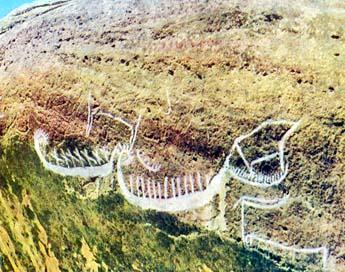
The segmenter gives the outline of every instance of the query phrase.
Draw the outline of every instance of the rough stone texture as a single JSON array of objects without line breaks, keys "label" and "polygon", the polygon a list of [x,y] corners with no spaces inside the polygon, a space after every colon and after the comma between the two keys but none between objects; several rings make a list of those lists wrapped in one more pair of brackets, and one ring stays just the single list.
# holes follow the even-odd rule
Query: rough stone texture
[{"label": "rough stone texture", "polygon": [[[229,180],[226,201],[227,230],[219,235],[224,238],[239,239],[239,210],[230,209],[240,195],[246,194],[275,197],[288,192],[293,200],[284,209],[270,212],[248,211],[248,223],[250,230],[284,243],[301,247],[327,245],[330,249],[332,270],[345,271],[345,197],[345,7],[341,0],[318,3],[311,1],[163,1],[85,1],[70,0],[38,3],[18,10],[1,22],[0,41],[0,92],[2,96],[0,109],[5,115],[0,124],[3,146],[9,148],[8,142],[31,140],[35,129],[41,127],[48,131],[54,144],[65,139],[67,145],[73,143],[114,142],[127,137],[116,133],[122,128],[108,120],[97,118],[90,138],[85,138],[84,133],[87,118],[86,101],[88,90],[92,90],[97,106],[134,121],[140,112],[144,116],[137,143],[147,154],[163,164],[163,172],[169,175],[191,171],[219,168],[234,139],[256,127],[259,123],[270,118],[277,119],[302,120],[301,129],[288,141],[290,172],[285,182],[276,188],[265,190],[255,190],[234,180]],[[59,177],[35,168],[35,175],[25,174],[29,178],[19,183],[34,196],[38,216],[52,244],[51,253],[46,242],[40,248],[40,262],[48,256],[54,264],[56,256],[64,270],[70,265],[77,271],[82,263],[79,248],[89,257],[88,267],[96,267],[93,255],[110,267],[131,265],[133,270],[152,271],[161,269],[151,262],[158,253],[154,250],[148,255],[143,254],[136,258],[129,250],[134,248],[124,225],[136,226],[136,232],[145,233],[145,215],[131,206],[125,216],[141,218],[121,221],[121,214],[114,213],[102,205],[117,200],[119,195],[110,194],[87,210],[87,203],[82,204],[83,213],[89,220],[100,217],[98,209],[106,209],[106,230],[98,223],[92,223],[97,238],[85,228],[86,222],[78,222],[79,235],[61,239],[73,233],[73,226],[66,218],[59,223],[58,214],[54,207],[43,209],[40,194],[51,195],[41,180],[37,187],[32,179],[43,174],[51,184],[67,182]],[[199,255],[196,266],[190,263],[190,271],[230,271],[222,261],[226,254],[228,244],[213,240],[204,247],[214,246],[210,255]],[[151,220],[152,227],[141,245],[146,253],[145,241],[155,240],[161,250],[179,249],[172,238],[158,239],[164,232],[159,224]],[[201,211],[178,215],[180,220],[198,225],[202,231],[214,214]],[[126,256],[124,263],[109,255],[101,242],[118,223],[122,226],[117,231],[118,238],[113,239],[118,256]],[[4,193],[15,189],[22,194],[11,177],[9,160],[5,155],[2,183],[7,184]],[[162,271],[167,271],[175,265],[182,271],[188,260],[177,253],[176,259],[168,264],[161,258]],[[56,185],[54,191],[70,200],[68,215],[76,214],[72,196],[62,192],[64,185]],[[185,238],[176,233],[177,241],[184,240],[183,250],[197,249],[193,237]],[[65,185],[75,192],[82,191],[79,180],[70,180]],[[1,232],[15,244],[16,239],[10,226]],[[166,90],[170,91],[172,113],[167,115]],[[212,254],[218,254],[219,263],[210,261]],[[258,150],[248,148],[248,154],[254,156]],[[30,263],[29,257],[23,257],[22,263]],[[77,251],[71,249],[78,240]],[[166,215],[151,216],[156,219]],[[21,248],[14,245],[11,250]],[[76,257],[65,257],[74,253]],[[52,212],[51,221],[47,219]]]}]

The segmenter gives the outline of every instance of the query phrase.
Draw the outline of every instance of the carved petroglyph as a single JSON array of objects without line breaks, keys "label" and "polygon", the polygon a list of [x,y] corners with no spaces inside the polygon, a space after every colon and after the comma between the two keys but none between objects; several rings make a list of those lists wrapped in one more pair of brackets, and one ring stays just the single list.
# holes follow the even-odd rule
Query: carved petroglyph
[{"label": "carved petroglyph", "polygon": [[113,120],[113,121],[118,122],[124,125],[129,129],[131,133],[129,141],[130,149],[132,150],[134,146],[136,140],[137,134],[141,120],[142,116],[140,114],[134,127],[128,120],[109,112],[99,109],[100,108],[93,109],[93,98],[91,92],[89,92],[88,95],[88,113],[86,129],[86,136],[89,136],[91,132],[93,125],[93,121],[95,116],[103,116]]},{"label": "carved petroglyph", "polygon": [[[86,179],[109,176],[113,173],[114,163],[117,157],[121,152],[125,152],[129,155],[134,147],[141,118],[141,114],[139,117],[135,126],[134,126],[124,119],[111,113],[97,109],[93,109],[93,98],[90,91],[88,94],[88,113],[86,129],[86,136],[90,135],[93,125],[94,116],[98,115],[106,117],[123,124],[130,129],[130,133],[129,144],[118,143],[110,152],[107,147],[85,148],[81,150],[76,147],[73,150],[68,148],[56,150],[55,148],[48,152],[49,137],[43,130],[39,129],[34,133],[34,147],[41,161],[45,168],[58,174],[65,176],[78,176]],[[101,180],[97,179],[97,190],[99,190]],[[128,156],[128,160],[130,160],[132,156]]]},{"label": "carved petroglyph", "polygon": [[245,210],[246,207],[251,207],[261,209],[271,209],[278,208],[286,204],[289,198],[289,196],[287,195],[280,199],[270,199],[258,198],[247,196],[242,196],[235,204],[233,208],[237,208],[240,204],[241,206],[241,236],[244,243],[246,243],[246,238],[247,236],[246,231]]},{"label": "carved petroglyph", "polygon": [[[235,153],[237,153],[245,166],[241,167],[229,162],[228,168],[234,178],[243,183],[263,188],[265,188],[280,184],[286,177],[288,173],[288,164],[284,155],[285,148],[287,140],[298,127],[301,122],[294,122],[282,120],[273,121],[272,119],[264,122],[248,134],[242,135],[236,138],[230,152],[229,158],[228,162]],[[244,154],[241,146],[241,142],[257,133],[261,130],[269,126],[279,126],[282,125],[286,125],[291,126],[289,130],[287,130],[283,136],[278,142],[278,151],[255,159],[249,162]],[[261,172],[255,169],[255,166],[261,163],[278,159],[279,166],[276,172],[266,173]]]},{"label": "carved petroglyph", "polygon": [[90,91],[88,94],[88,114],[87,121],[86,132],[86,136],[89,137],[92,129],[94,115],[92,107],[93,105],[93,99]]},{"label": "carved petroglyph", "polygon": [[84,149],[80,150],[76,147],[74,150],[68,149],[60,149],[57,151],[54,147],[51,151],[47,152],[49,141],[49,137],[43,130],[39,129],[34,133],[34,144],[35,150],[45,168],[53,172],[63,176],[79,176],[87,179],[97,177],[104,177],[110,175],[113,171],[113,162],[119,151],[119,147],[116,147],[111,151],[104,147],[91,149]]},{"label": "carved petroglyph", "polygon": [[[47,152],[48,142],[48,135],[41,130],[36,131],[34,138],[36,151],[45,168],[61,175],[76,176],[87,178],[97,177],[97,189],[100,185],[100,178],[108,176],[113,173],[113,164],[117,158],[116,169],[120,191],[128,202],[143,209],[151,209],[164,212],[198,211],[202,210],[213,217],[204,224],[210,229],[220,231],[226,231],[226,198],[227,188],[226,183],[230,176],[247,185],[263,188],[267,188],[281,183],[286,177],[288,173],[288,163],[284,154],[287,139],[296,131],[300,123],[281,120],[274,121],[270,120],[264,122],[252,131],[235,139],[230,152],[218,173],[212,174],[203,174],[199,172],[169,176],[162,174],[162,178],[157,178],[160,173],[162,165],[151,158],[139,149],[134,149],[141,119],[141,114],[134,126],[126,120],[106,111],[92,109],[93,101],[89,92],[88,105],[88,116],[86,130],[86,135],[89,136],[93,125],[94,115],[104,116],[125,125],[132,132],[128,144],[119,144],[111,151],[104,148],[87,149],[79,150],[78,148]],[[272,240],[264,238],[255,233],[247,232],[247,224],[245,216],[245,209],[249,207],[257,209],[276,209],[286,205],[289,199],[288,194],[279,199],[266,199],[243,195],[233,207],[241,206],[241,236],[245,246],[262,245],[272,251],[276,249],[296,254],[322,254],[322,267],[326,271],[328,260],[328,248],[324,246],[315,248],[300,248],[293,246],[288,246]],[[245,156],[241,142],[268,126],[290,126],[277,143],[277,151],[268,153],[250,160]],[[273,160],[278,166],[278,170],[274,172],[260,172],[256,166]],[[128,170],[132,168],[135,160],[149,173],[157,174],[156,178]],[[214,209],[209,206],[217,194],[219,196],[218,215],[215,216]],[[243,167],[234,164],[232,159],[236,152],[243,163]],[[170,99],[167,92],[169,111],[171,111]]]},{"label": "carved petroglyph", "polygon": [[248,196],[243,196],[235,203],[234,208],[235,208],[241,205],[241,235],[243,242],[246,246],[254,246],[254,242],[255,243],[262,248],[268,249],[274,252],[276,249],[281,250],[284,252],[292,253],[293,257],[297,254],[311,255],[312,254],[321,254],[322,258],[321,259],[322,267],[324,271],[327,271],[328,265],[328,261],[329,251],[326,246],[318,247],[301,248],[294,246],[290,246],[265,238],[261,237],[257,234],[248,232],[246,230],[247,223],[245,217],[245,209],[248,207],[259,209],[276,209],[288,204],[289,197],[290,196],[286,195],[282,198],[278,199],[269,199],[259,198]]},{"label": "carved petroglyph", "polygon": [[145,168],[151,172],[157,172],[161,169],[161,165],[158,163],[153,163],[150,158],[143,153],[142,151],[138,150],[136,150],[136,155],[138,160]]},{"label": "carved petroglyph", "polygon": [[[284,154],[287,140],[296,130],[301,122],[293,122],[282,120],[274,121],[268,120],[249,133],[236,138],[232,147],[231,152],[227,159],[229,163],[235,151],[242,161],[245,167],[239,167],[231,163],[227,164],[232,177],[247,185],[263,188],[268,188],[272,186],[277,185],[285,179],[288,173],[288,165]],[[253,246],[255,242],[259,246],[267,249],[273,252],[278,250],[293,254],[293,258],[297,254],[307,255],[318,254],[322,256],[321,261],[323,270],[327,272],[328,262],[328,258],[329,252],[326,246],[319,247],[301,248],[294,246],[290,246],[268,239],[262,237],[255,233],[247,232],[247,222],[245,216],[245,211],[247,207],[258,209],[277,209],[287,204],[289,199],[288,195],[278,199],[268,199],[260,198],[244,195],[235,203],[234,208],[241,205],[241,235],[243,242],[246,246]],[[261,130],[269,126],[279,126],[282,125],[291,127],[286,131],[278,142],[278,148],[277,152],[269,153],[253,159],[250,162],[246,157],[240,144],[244,140],[252,136]],[[269,162],[273,160],[278,160],[279,164],[278,171],[274,173],[263,173],[255,170],[255,166],[264,162]]]},{"label": "carved petroglyph", "polygon": [[246,235],[246,244],[252,246],[253,246],[255,242],[259,245],[261,244],[263,248],[264,247],[269,249],[273,252],[277,250],[281,250],[285,252],[291,253],[294,259],[296,256],[296,254],[311,255],[317,254],[321,256],[320,262],[322,267],[323,271],[328,271],[328,265],[329,251],[327,247],[325,246],[320,247],[300,248],[293,246],[291,246],[285,245],[269,239],[263,238],[253,233]]},{"label": "carved petroglyph", "polygon": [[139,175],[131,175],[125,177],[123,161],[120,154],[120,157],[117,162],[117,176],[121,192],[130,203],[144,209],[152,209],[160,211],[171,212],[185,211],[199,208],[204,206],[209,203],[212,199],[219,191],[221,184],[225,182],[225,168],[220,170],[215,176],[203,175],[200,173],[170,177],[165,176],[163,180],[151,180]]}]

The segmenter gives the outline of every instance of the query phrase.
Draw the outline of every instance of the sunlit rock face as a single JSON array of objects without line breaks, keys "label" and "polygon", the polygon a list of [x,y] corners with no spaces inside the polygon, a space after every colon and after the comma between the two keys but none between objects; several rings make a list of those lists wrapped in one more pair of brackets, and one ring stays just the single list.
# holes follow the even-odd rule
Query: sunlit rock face
[{"label": "sunlit rock face", "polygon": [[[95,50],[111,50],[118,49],[125,50],[143,48],[150,45],[149,41],[160,39],[165,35],[156,33],[155,29],[156,25],[176,16],[192,15],[209,8],[205,1],[171,1],[167,4],[163,1],[92,1],[65,0],[67,1],[45,1],[27,5],[14,11],[0,23],[1,43],[0,47],[2,55],[1,66],[3,71],[10,71],[21,69],[50,65],[70,57],[73,50],[93,52]],[[49,64],[43,59],[49,59]]]},{"label": "sunlit rock face", "polygon": [[[257,253],[251,253],[241,248],[241,210],[231,208],[242,197],[272,199],[290,198],[283,207],[272,210],[248,209],[245,215],[247,231],[261,238],[300,248],[314,248],[325,246],[330,250],[329,265],[335,272],[344,270],[345,217],[344,212],[345,135],[345,95],[344,45],[345,7],[342,1],[88,1],[69,0],[36,2],[16,10],[0,22],[0,117],[1,152],[0,177],[1,239],[0,247],[7,271],[41,270],[47,267],[47,271],[69,270],[78,271],[102,269],[156,271],[254,271],[277,271],[286,264],[278,258],[267,260]],[[103,115],[95,114],[92,129],[88,130],[90,93],[94,99],[91,111],[98,113],[103,111],[122,118],[135,127],[138,116],[142,116],[130,161],[122,163],[115,158],[109,165],[109,155],[101,161],[100,173],[113,174],[108,177],[112,188],[92,194],[92,202],[82,186],[93,184],[101,174],[86,174],[73,167],[97,167],[97,158],[94,147],[109,147],[110,152],[119,143],[130,143],[131,133],[127,126]],[[301,123],[286,143],[281,166],[278,143],[290,127],[267,128],[240,143],[245,159],[262,178],[252,179],[242,156],[231,151],[235,140],[249,133],[267,120],[286,120]],[[54,172],[44,167],[34,149],[34,131],[42,128],[50,137],[46,160],[61,167]],[[87,150],[78,163],[71,161],[58,162],[63,150],[74,150]],[[226,173],[222,179],[214,179],[225,165],[232,166],[234,173]],[[320,267],[320,256],[312,256],[313,267]],[[311,270],[307,263],[297,263],[300,270]],[[212,179],[222,184],[213,191]],[[119,170],[123,175],[123,188],[118,177]],[[226,238],[235,239],[239,243],[230,243]],[[58,153],[58,159],[54,158],[54,147]],[[233,153],[227,165],[226,157]],[[263,189],[257,182],[267,184]],[[101,188],[109,184],[101,181]]]}]

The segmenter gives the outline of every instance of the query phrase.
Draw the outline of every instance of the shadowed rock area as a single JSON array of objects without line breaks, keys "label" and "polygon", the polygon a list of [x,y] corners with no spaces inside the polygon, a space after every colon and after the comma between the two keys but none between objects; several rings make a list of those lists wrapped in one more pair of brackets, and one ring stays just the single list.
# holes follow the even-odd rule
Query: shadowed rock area
[{"label": "shadowed rock area", "polygon": [[[4,114],[0,121],[1,149],[0,180],[0,247],[2,270],[7,271],[160,271],[320,271],[319,256],[310,257],[309,263],[301,263],[263,250],[244,248],[240,237],[240,210],[231,208],[242,195],[276,198],[289,193],[290,201],[281,209],[265,211],[251,209],[247,213],[247,225],[249,230],[276,241],[300,248],[326,246],[330,249],[329,271],[345,271],[345,14],[345,4],[336,0],[319,3],[315,1],[200,1],[145,1],[100,1],[67,0],[63,1],[41,1],[18,8],[0,22],[0,112]],[[94,180],[61,177],[44,169],[33,149],[33,133],[40,127],[49,134],[51,145],[66,146],[111,145],[120,141],[128,142],[129,134],[120,123],[96,115],[90,137],[85,135],[89,90],[94,98],[93,107],[121,116],[133,124],[142,113],[136,147],[162,165],[161,177],[219,170],[235,138],[249,132],[267,119],[301,120],[301,125],[287,142],[288,176],[280,185],[266,189],[256,189],[228,177],[225,199],[225,215],[221,224],[215,219],[220,199],[216,197],[206,208],[175,214],[144,211],[129,204],[121,195],[115,179],[115,191],[105,187],[111,182],[105,178],[100,192],[96,192]],[[264,147],[259,145],[261,141],[275,140],[281,132],[268,129],[251,140],[246,156],[254,158]]]}]

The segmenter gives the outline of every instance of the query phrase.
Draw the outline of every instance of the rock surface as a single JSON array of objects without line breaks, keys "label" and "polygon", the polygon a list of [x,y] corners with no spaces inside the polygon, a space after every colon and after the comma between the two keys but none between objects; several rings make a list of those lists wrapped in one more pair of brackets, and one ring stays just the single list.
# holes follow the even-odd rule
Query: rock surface
[{"label": "rock surface", "polygon": [[[65,1],[42,1],[19,9],[0,22],[0,111],[5,115],[0,121],[2,139],[1,194],[2,223],[0,248],[6,271],[41,271],[43,266],[50,270],[80,271],[87,268],[91,271],[109,271],[119,269],[126,271],[241,271],[274,271],[273,264],[256,252],[246,251],[228,238],[240,241],[240,212],[231,208],[241,195],[248,194],[273,198],[288,192],[292,200],[283,209],[269,212],[248,211],[248,225],[252,231],[286,244],[307,247],[326,245],[330,248],[330,268],[336,271],[345,271],[345,29],[345,7],[341,0],[318,3],[310,1],[238,1],[124,1],[69,0]],[[28,146],[19,148],[21,142],[32,144],[32,136],[36,128],[44,128],[49,134],[53,143],[113,143],[129,136],[120,126],[102,118],[96,118],[91,136],[87,138],[84,133],[87,117],[87,96],[90,89],[95,100],[95,106],[125,117],[133,123],[139,114],[143,114],[137,145],[151,157],[160,160],[167,175],[220,168],[235,138],[249,131],[267,119],[301,120],[301,127],[288,142],[289,175],[285,181],[275,189],[259,190],[229,179],[225,214],[226,230],[217,235],[206,230],[215,213],[201,210],[177,215],[180,221],[165,214],[146,212],[131,206],[116,192],[106,193],[95,200],[80,200],[77,196],[88,194],[79,179],[66,179],[45,171]],[[251,263],[262,265],[262,270],[258,270]],[[171,100],[171,114],[166,114],[169,110],[168,98]],[[249,155],[255,155],[255,149],[249,149]],[[216,198],[211,207],[218,207]]]}]

